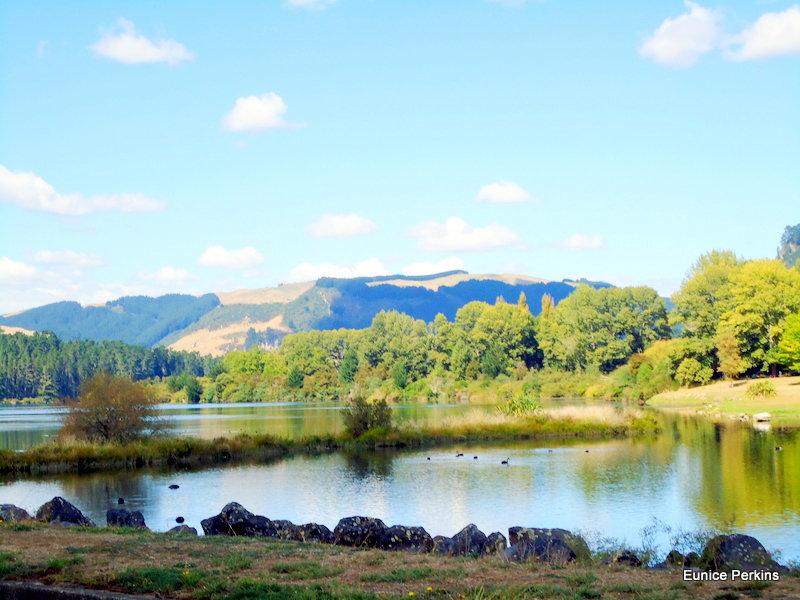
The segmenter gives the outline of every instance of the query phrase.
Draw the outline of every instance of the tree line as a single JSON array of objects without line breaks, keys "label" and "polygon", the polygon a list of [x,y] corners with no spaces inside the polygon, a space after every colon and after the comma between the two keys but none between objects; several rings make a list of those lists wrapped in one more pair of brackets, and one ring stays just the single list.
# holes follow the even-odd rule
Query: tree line
[{"label": "tree line", "polygon": [[183,373],[201,376],[209,373],[217,361],[209,357],[203,357],[196,353],[178,352],[159,347],[154,349],[112,341],[97,342],[86,340],[64,341],[52,333],[35,333],[29,336],[18,333],[0,335],[0,399],[30,399],[37,398],[45,402],[64,397],[77,397],[82,382],[99,372],[105,372],[132,380],[139,380],[168,377]]}]

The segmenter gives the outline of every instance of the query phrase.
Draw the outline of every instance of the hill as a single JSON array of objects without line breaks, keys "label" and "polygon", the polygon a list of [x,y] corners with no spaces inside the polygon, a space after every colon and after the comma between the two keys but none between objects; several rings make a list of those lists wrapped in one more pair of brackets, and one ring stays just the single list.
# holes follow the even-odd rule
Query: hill
[{"label": "hill", "polygon": [[315,329],[366,328],[379,311],[396,310],[426,321],[432,321],[437,313],[442,313],[451,321],[459,308],[470,301],[494,302],[499,295],[512,302],[523,292],[533,313],[538,313],[543,295],[548,294],[557,302],[569,295],[580,282],[602,288],[608,283],[567,280],[556,282],[523,275],[491,274],[471,275],[463,271],[449,272],[417,277],[397,275],[348,279],[322,278],[316,281],[197,296],[174,294],[158,297],[123,297],[100,306],[82,306],[75,302],[58,302],[0,318],[0,325],[39,331],[52,331],[65,340],[77,339],[110,340],[218,355],[254,344],[274,346],[288,333]]},{"label": "hill", "polygon": [[790,268],[794,266],[800,258],[800,224],[793,226],[787,226],[781,238],[780,245],[777,256],[779,260],[782,260],[786,266]]}]

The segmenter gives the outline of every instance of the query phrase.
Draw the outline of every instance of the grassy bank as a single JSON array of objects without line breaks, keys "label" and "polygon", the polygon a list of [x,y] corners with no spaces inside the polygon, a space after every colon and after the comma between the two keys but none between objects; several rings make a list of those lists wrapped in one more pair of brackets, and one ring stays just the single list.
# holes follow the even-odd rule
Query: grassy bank
[{"label": "grassy bank", "polygon": [[[657,408],[701,411],[712,416],[735,417],[769,411],[773,418],[773,424],[795,426],[800,426],[800,376],[764,379],[749,379],[730,382],[719,382],[709,385],[661,393],[648,401],[649,405]],[[776,396],[769,398],[748,398],[747,388],[754,383],[768,381],[775,386]]]},{"label": "grassy bank", "polygon": [[54,441],[22,452],[0,451],[0,473],[49,472],[84,472],[110,469],[132,469],[153,466],[173,466],[190,467],[222,463],[274,459],[293,454],[326,452],[345,449],[418,448],[477,441],[569,437],[607,437],[640,435],[657,432],[657,424],[654,418],[639,410],[619,410],[609,407],[566,408],[541,411],[529,416],[490,415],[480,411],[469,412],[462,417],[449,419],[439,426],[410,423],[397,428],[371,430],[355,440],[344,435],[289,440],[267,435],[239,435],[211,440],[184,437],[176,438],[155,438],[127,444],[97,444]]},{"label": "grassy bank", "polygon": [[175,536],[133,530],[69,528],[35,523],[0,527],[0,579],[31,579],[53,584],[65,584],[176,599],[194,598],[213,600],[341,600],[360,599],[521,600],[525,598],[573,600],[600,598],[612,600],[671,600],[698,599],[731,600],[745,597],[800,598],[800,578],[786,573],[778,582],[684,582],[679,571],[652,571],[644,569],[602,565],[599,557],[580,564],[558,565],[505,563],[497,557],[457,558],[362,549],[261,538]]}]

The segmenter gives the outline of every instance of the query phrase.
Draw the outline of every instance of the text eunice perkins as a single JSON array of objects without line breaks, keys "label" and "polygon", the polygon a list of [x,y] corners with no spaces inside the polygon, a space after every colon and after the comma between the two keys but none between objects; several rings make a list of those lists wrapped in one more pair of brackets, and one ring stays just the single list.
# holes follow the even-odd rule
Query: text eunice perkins
[{"label": "text eunice perkins", "polygon": [[699,571],[691,569],[683,569],[683,581],[734,581],[738,580],[745,581],[772,581],[776,582],[780,580],[780,573],[773,571],[743,571],[734,569],[729,572],[725,571]]}]

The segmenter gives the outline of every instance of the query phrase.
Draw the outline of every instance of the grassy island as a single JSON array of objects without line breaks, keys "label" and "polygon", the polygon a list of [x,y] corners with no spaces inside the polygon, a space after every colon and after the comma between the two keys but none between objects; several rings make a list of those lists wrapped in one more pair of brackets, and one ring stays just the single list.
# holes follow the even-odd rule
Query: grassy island
[{"label": "grassy island", "polygon": [[398,427],[373,429],[354,439],[346,434],[296,439],[283,439],[268,435],[253,435],[243,434],[211,440],[186,437],[158,437],[125,443],[94,443],[59,440],[38,446],[22,452],[0,451],[0,473],[51,472],[83,472],[112,469],[132,469],[150,466],[196,466],[253,460],[267,460],[295,454],[346,450],[391,448],[410,449],[476,441],[533,439],[540,438],[611,437],[652,434],[658,431],[658,426],[654,417],[641,410],[601,407],[545,409],[528,416],[491,415],[477,411],[447,420],[440,426],[430,426],[411,423]]}]

